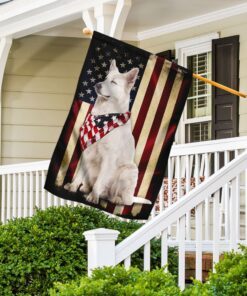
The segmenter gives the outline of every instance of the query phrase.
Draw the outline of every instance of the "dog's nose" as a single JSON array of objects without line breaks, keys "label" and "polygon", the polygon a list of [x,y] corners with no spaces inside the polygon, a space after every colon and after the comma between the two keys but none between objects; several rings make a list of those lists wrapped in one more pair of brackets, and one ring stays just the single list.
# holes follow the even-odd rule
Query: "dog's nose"
[{"label": "dog's nose", "polygon": [[101,88],[102,87],[101,83],[97,83],[96,85],[95,83],[95,89],[97,93]]}]

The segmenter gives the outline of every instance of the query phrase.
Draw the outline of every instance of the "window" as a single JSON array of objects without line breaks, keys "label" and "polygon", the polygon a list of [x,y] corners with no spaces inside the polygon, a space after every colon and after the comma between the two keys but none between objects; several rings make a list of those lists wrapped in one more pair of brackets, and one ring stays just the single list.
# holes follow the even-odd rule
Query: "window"
[{"label": "window", "polygon": [[[211,139],[211,86],[197,79],[193,79],[192,85],[187,101],[187,113],[185,116],[185,142],[193,142],[209,140]],[[187,57],[187,67],[192,70],[192,72],[200,75],[207,78],[211,79],[211,52],[206,52]]]},{"label": "window", "polygon": [[[212,108],[211,101],[212,103],[211,94],[211,85],[205,83],[197,79],[193,79],[192,84],[185,108],[181,120],[178,132],[176,138],[177,143],[185,143],[203,141],[211,139],[211,113]],[[200,75],[209,79],[211,79],[211,45],[212,39],[218,38],[218,34],[212,34],[203,36],[183,41],[176,42],[176,53],[178,60],[178,64],[186,67],[192,70],[192,72]]]}]

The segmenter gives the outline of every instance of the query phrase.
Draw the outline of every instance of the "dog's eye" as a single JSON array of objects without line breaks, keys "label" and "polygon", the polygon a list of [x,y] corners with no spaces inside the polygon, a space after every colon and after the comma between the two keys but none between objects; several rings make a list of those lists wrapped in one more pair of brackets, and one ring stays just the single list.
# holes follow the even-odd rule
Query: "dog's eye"
[{"label": "dog's eye", "polygon": [[112,79],[111,83],[117,85],[117,83],[113,80]]}]

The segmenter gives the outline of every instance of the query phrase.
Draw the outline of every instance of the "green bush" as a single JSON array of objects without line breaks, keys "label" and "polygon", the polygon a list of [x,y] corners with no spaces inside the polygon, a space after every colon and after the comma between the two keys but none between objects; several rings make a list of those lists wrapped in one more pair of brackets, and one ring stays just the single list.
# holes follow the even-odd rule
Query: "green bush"
[{"label": "green bush", "polygon": [[215,266],[216,273],[210,273],[208,280],[204,285],[198,281],[194,281],[193,285],[184,291],[183,295],[190,296],[195,296],[199,295],[206,296],[231,296],[233,295],[238,296],[242,296],[247,295],[247,247],[240,246],[241,252],[229,252],[224,254],[224,258],[219,262]]},{"label": "green bush", "polygon": [[[124,222],[110,217],[102,212],[95,209],[77,206],[79,207],[66,207],[50,208],[44,211],[38,210],[36,214],[31,218],[26,218],[11,220],[5,225],[0,225],[0,295],[48,295],[48,289],[52,287],[53,282],[66,282],[77,279],[86,273],[87,269],[87,244],[83,235],[84,231],[101,227],[115,229],[120,231],[118,242],[128,236],[142,225],[134,222]],[[157,240],[153,240],[151,245],[152,249],[151,267],[160,266],[160,242]],[[169,256],[170,268],[172,272],[176,273],[177,269],[177,249],[169,249]],[[143,248],[132,256],[132,264],[142,268],[143,260]]]},{"label": "green bush", "polygon": [[66,284],[55,284],[55,288],[50,290],[50,296],[123,296],[165,296],[163,295],[175,296],[180,295],[180,291],[176,284],[174,276],[169,273],[165,273],[163,269],[156,269],[150,272],[142,272],[136,268],[130,268],[127,272],[123,266],[118,266],[114,267],[109,267],[95,270],[91,278],[85,276],[81,278],[81,280]]}]

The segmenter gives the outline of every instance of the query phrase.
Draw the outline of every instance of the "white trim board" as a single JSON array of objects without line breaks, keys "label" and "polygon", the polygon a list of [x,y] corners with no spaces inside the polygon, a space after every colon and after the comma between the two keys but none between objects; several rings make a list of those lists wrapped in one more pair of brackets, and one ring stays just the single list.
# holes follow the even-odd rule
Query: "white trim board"
[{"label": "white trim board", "polygon": [[242,14],[247,13],[247,3],[242,4],[215,11],[205,14],[190,18],[158,27],[149,30],[141,31],[137,33],[137,39],[140,41],[160,36],[194,27],[220,20],[234,16]]}]

